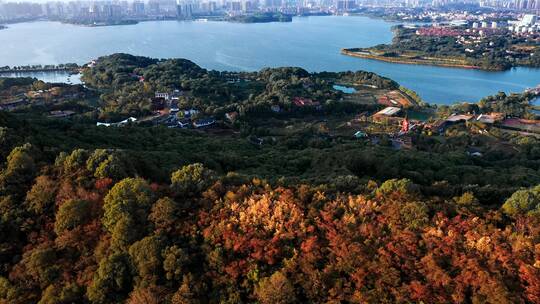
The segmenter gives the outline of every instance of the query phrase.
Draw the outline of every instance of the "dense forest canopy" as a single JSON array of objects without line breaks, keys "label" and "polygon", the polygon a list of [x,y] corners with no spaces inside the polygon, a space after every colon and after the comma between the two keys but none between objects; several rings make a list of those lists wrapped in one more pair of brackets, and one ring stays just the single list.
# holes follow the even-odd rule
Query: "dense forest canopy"
[{"label": "dense forest canopy", "polygon": [[[538,244],[540,237],[540,196],[538,187],[516,191],[500,208],[487,208],[480,203],[472,192],[445,199],[437,194],[425,195],[416,184],[407,179],[391,179],[381,183],[371,181],[355,194],[333,190],[324,185],[272,185],[263,180],[233,173],[223,175],[199,163],[182,166],[172,173],[168,182],[155,182],[141,177],[129,156],[120,150],[77,150],[59,154],[54,162],[45,161],[35,146],[27,144],[14,148],[8,155],[0,176],[0,228],[3,235],[0,254],[0,301],[7,303],[311,303],[330,302],[375,303],[415,302],[538,303],[540,273]],[[335,180],[352,188],[360,186],[357,179]]]},{"label": "dense forest canopy", "polygon": [[185,108],[194,107],[209,115],[221,116],[227,111],[238,110],[242,113],[253,113],[270,112],[270,105],[278,105],[291,109],[294,97],[306,97],[330,106],[342,98],[342,93],[331,88],[334,81],[360,82],[387,89],[398,88],[398,83],[370,72],[310,73],[300,68],[280,68],[264,69],[259,72],[230,72],[208,71],[185,59],[159,60],[125,54],[117,54],[99,58],[94,67],[84,69],[82,78],[87,85],[102,91],[100,119],[117,119],[121,117],[150,115],[151,111],[149,98],[153,97],[155,92],[170,92],[174,90],[181,90],[183,94],[180,105]]}]

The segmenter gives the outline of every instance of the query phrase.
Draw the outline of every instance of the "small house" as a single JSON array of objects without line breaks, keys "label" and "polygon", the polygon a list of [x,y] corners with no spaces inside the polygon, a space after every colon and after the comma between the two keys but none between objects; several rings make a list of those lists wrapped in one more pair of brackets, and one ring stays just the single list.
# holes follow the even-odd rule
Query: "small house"
[{"label": "small house", "polygon": [[387,107],[382,110],[376,113],[372,116],[373,121],[378,122],[382,122],[387,120],[397,115],[401,110],[401,108],[397,107]]},{"label": "small house", "polygon": [[171,97],[169,93],[165,92],[156,92],[155,95],[156,98],[162,98],[168,101],[169,99],[170,101],[170,97]]}]

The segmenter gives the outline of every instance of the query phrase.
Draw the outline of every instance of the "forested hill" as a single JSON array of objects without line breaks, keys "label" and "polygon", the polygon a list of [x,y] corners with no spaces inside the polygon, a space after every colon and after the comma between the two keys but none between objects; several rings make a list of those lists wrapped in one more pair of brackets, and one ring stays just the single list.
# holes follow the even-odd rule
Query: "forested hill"
[{"label": "forested hill", "polygon": [[[165,129],[136,127],[99,128],[58,123],[36,128],[33,123],[3,113],[1,135],[3,160],[0,180],[0,303],[315,303],[328,302],[383,303],[409,302],[538,303],[540,275],[540,188],[531,186],[506,194],[510,189],[536,182],[534,145],[509,160],[493,161],[503,166],[515,165],[514,169],[501,169],[483,164],[458,165],[471,160],[456,153],[443,154],[404,153],[355,145],[338,145],[334,149],[297,146],[289,152],[279,147],[260,150],[230,139],[221,141]],[[168,139],[179,145],[177,152],[163,150],[166,146],[151,147],[152,137]],[[178,164],[167,177],[160,163],[170,156]],[[444,175],[428,170],[426,164],[450,166]],[[385,179],[394,174],[398,176],[409,175],[420,184],[405,178]],[[64,150],[70,145],[89,147],[85,149]],[[272,182],[257,177],[257,173],[274,178]],[[485,185],[464,185],[472,179]],[[198,158],[214,168],[193,162]],[[414,173],[404,168],[414,168],[425,175]],[[123,147],[101,149],[90,146]],[[311,177],[303,181],[293,175]]]},{"label": "forested hill", "polygon": [[172,173],[169,182],[159,183],[141,178],[129,158],[121,151],[80,149],[58,155],[54,162],[43,162],[34,146],[27,144],[16,148],[9,153],[0,176],[0,228],[3,236],[0,245],[0,302],[5,303],[320,303],[327,302],[378,303],[414,302],[435,303],[538,303],[540,274],[539,228],[540,192],[539,187],[516,191],[500,209],[486,209],[470,191],[449,199],[420,193],[418,186],[406,179],[393,179],[381,183],[369,182],[361,194],[338,193],[324,186],[307,185],[277,186],[257,178],[249,179],[234,173],[221,175],[200,164],[187,165]]},{"label": "forested hill", "polygon": [[292,108],[294,97],[305,97],[332,106],[342,97],[340,92],[332,89],[332,82],[339,80],[362,82],[383,89],[395,89],[400,86],[393,80],[366,71],[334,73],[310,73],[299,67],[267,68],[257,72],[243,72],[209,71],[186,59],[154,59],[126,54],[115,54],[98,58],[93,66],[83,69],[83,79],[86,85],[99,90],[101,110],[98,117],[103,120],[150,115],[153,107],[149,100],[157,92],[171,92],[179,89],[184,95],[179,99],[179,104],[186,107],[194,107],[209,115],[221,116],[228,111],[240,110],[244,113],[270,112],[270,105],[279,105],[284,108]]}]

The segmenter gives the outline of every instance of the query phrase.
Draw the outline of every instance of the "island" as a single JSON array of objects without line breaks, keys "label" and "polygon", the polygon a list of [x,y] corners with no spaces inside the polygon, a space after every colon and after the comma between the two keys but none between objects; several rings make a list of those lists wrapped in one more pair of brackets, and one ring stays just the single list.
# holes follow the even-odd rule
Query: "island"
[{"label": "island", "polygon": [[472,29],[467,26],[455,26],[451,25],[439,26],[428,26],[401,25],[393,27],[394,38],[391,44],[382,44],[367,48],[346,48],[341,50],[342,54],[350,56],[378,60],[387,62],[409,64],[419,64],[472,69],[478,69],[494,71],[506,70],[517,66],[540,67],[540,34],[534,33],[515,33],[506,29],[492,28],[480,28],[475,24]]},{"label": "island", "polygon": [[540,219],[540,122],[530,103],[540,95],[540,87],[508,95],[502,92],[475,102],[441,106],[423,103],[420,97],[392,80],[369,72],[310,72],[298,67],[268,68],[251,72],[208,71],[187,59],[159,59],[115,53],[95,59],[82,67],[84,85],[47,83],[31,78],[0,78],[0,303],[221,303],[538,303]]},{"label": "island", "polygon": [[92,27],[109,26],[133,25],[140,23],[136,20],[105,20],[83,19],[64,19],[66,20],[61,20],[61,22],[69,24],[79,25]]},{"label": "island", "polygon": [[226,21],[244,23],[258,23],[281,22],[292,22],[292,15],[289,15],[281,13],[272,13],[262,13],[248,14],[235,16],[225,17],[224,20]]},{"label": "island", "polygon": [[0,30],[7,29],[7,26],[1,25],[0,26]]}]

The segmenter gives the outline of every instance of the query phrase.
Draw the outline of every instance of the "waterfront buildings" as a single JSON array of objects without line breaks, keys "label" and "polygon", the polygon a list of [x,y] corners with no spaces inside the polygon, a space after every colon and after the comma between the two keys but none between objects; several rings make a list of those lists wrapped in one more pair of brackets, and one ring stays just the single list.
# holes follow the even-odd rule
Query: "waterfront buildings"
[{"label": "waterfront buildings", "polygon": [[[464,19],[468,16],[466,12],[458,12],[454,9],[445,9],[445,7],[460,4],[475,6],[505,9],[511,9],[515,11],[538,13],[540,9],[540,0],[392,0],[246,0],[135,0],[123,1],[119,0],[77,1],[50,1],[43,3],[20,2],[20,0],[0,0],[0,22],[14,22],[41,19],[58,20],[90,20],[94,21],[115,20],[149,20],[171,18],[190,19],[196,17],[247,14],[257,12],[279,12],[287,14],[318,14],[325,13],[344,14],[350,12],[355,12],[370,8],[397,9],[397,15],[405,19],[420,20],[427,17],[433,20],[453,20]],[[405,8],[417,8],[421,11],[405,12]]]}]

